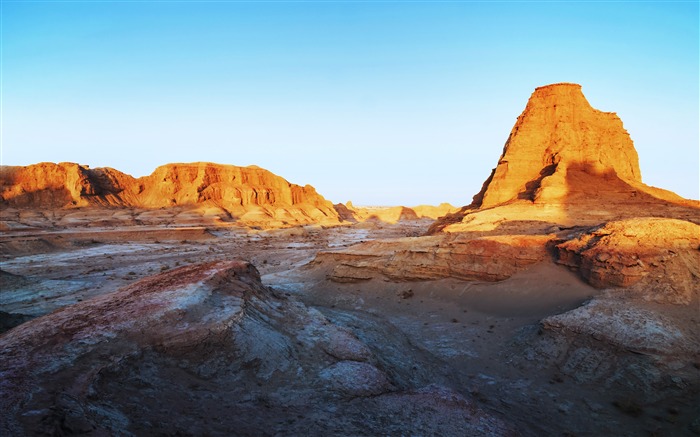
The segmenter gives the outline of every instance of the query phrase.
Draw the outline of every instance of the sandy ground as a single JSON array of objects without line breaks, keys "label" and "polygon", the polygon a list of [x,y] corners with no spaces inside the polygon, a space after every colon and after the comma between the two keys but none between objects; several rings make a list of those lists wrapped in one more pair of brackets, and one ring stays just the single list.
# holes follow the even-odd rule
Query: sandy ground
[{"label": "sandy ground", "polygon": [[[491,283],[447,279],[427,282],[390,282],[377,279],[359,283],[341,284],[328,281],[324,271],[307,266],[318,251],[344,247],[371,239],[416,236],[425,232],[431,221],[418,221],[396,224],[368,223],[332,228],[313,226],[280,230],[260,231],[235,228],[192,228],[160,230],[151,228],[108,229],[92,228],[76,231],[24,230],[2,234],[0,311],[35,317],[100,294],[108,293],[134,281],[177,266],[216,260],[247,259],[258,267],[265,285],[300,299],[380,352],[393,346],[382,340],[380,332],[399,332],[418,352],[432,355],[439,364],[435,369],[415,369],[431,373],[436,381],[478,399],[484,407],[518,424],[523,435],[684,435],[687,430],[684,406],[672,403],[646,407],[642,413],[621,410],[619,404],[625,393],[608,392],[594,384],[580,384],[551,366],[523,365],[519,338],[536,334],[541,319],[576,308],[599,292],[567,269],[546,261],[501,282]],[[679,419],[685,426],[674,428]]]},{"label": "sandy ground", "polygon": [[0,311],[38,316],[52,311],[62,306],[115,290],[124,285],[159,272],[183,265],[219,260],[244,259],[251,261],[259,270],[269,285],[284,284],[284,279],[277,279],[276,274],[288,273],[312,260],[317,251],[344,247],[373,238],[388,238],[420,235],[426,228],[427,220],[397,226],[367,223],[351,227],[327,228],[312,226],[278,230],[250,230],[234,227],[172,227],[134,226],[123,228],[40,229],[3,232],[0,236],[0,283],[5,291],[0,296]]}]

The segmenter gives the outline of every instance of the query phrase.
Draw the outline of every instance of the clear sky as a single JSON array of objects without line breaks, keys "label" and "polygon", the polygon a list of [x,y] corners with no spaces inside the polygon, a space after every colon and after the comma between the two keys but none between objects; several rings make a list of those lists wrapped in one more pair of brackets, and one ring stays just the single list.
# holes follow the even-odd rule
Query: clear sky
[{"label": "clear sky", "polygon": [[139,177],[168,162],[206,161],[239,165],[256,164],[300,185],[310,184],[331,201],[370,205],[467,204],[496,164],[508,134],[535,87],[557,82],[576,82],[596,109],[618,112],[638,149],[644,182],[697,199],[699,194],[699,2],[431,2],[369,1],[359,2],[91,1],[2,1],[2,165],[24,165],[45,161],[72,161],[96,167],[109,166]]}]

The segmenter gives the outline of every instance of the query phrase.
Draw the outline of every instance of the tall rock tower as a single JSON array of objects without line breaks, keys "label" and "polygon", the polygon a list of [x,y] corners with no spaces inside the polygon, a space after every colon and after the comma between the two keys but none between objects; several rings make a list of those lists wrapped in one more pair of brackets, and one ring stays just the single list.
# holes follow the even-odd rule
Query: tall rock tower
[{"label": "tall rock tower", "polygon": [[[473,205],[482,208],[491,207],[516,199],[537,200],[543,179],[552,176],[554,180],[562,181],[569,168],[585,169],[598,173],[614,173],[619,179],[629,182],[641,182],[638,156],[631,139],[618,116],[614,113],[598,111],[590,106],[578,84],[560,83],[536,88],[523,112],[518,118],[507,140],[497,166],[479,193],[475,196]],[[549,189],[549,195],[556,195],[556,190],[566,189],[560,186]]]}]

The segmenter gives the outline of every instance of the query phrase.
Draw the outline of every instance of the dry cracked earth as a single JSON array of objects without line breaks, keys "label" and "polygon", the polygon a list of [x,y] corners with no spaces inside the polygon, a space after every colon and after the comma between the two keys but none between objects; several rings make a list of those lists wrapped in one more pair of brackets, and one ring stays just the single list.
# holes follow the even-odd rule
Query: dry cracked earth
[{"label": "dry cracked earth", "polygon": [[[412,435],[692,435],[700,432],[698,393],[700,366],[697,356],[697,292],[691,305],[673,305],[635,300],[606,319],[594,316],[612,313],[604,290],[593,288],[565,266],[554,263],[551,254],[499,282],[453,278],[401,281],[379,274],[361,278],[335,278],[326,260],[330,254],[381,241],[388,243],[425,234],[431,220],[415,220],[389,224],[376,221],[336,227],[308,226],[277,230],[255,230],[230,227],[195,227],[51,228],[5,232],[2,237],[2,294],[0,298],[3,329],[20,324],[0,337],[3,393],[0,427],[3,435]],[[624,325],[623,339],[606,336],[616,323]],[[640,334],[647,340],[635,350],[631,345]],[[649,345],[649,334],[660,344]]]}]

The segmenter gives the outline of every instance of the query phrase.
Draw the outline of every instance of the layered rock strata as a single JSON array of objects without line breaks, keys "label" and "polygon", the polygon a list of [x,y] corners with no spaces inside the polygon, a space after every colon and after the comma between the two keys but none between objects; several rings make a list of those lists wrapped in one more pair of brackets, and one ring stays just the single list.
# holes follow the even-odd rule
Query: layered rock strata
[{"label": "layered rock strata", "polygon": [[273,222],[294,224],[315,223],[336,223],[340,220],[332,204],[315,191],[310,185],[299,186],[256,166],[242,167],[209,163],[170,164],[159,167],[149,176],[135,178],[110,168],[99,168],[93,169],[73,163],[43,163],[24,167],[3,166],[0,170],[0,201],[5,207],[26,208],[111,207],[150,209],[173,208],[196,210],[196,215],[216,215],[225,220],[248,222]]},{"label": "layered rock strata", "polygon": [[567,226],[600,224],[606,221],[645,216],[681,218],[700,223],[700,203],[682,198],[671,192],[642,184],[637,153],[629,134],[616,114],[597,110],[591,107],[577,84],[561,83],[537,88],[530,98],[524,111],[518,118],[507,140],[497,165],[473,199],[471,204],[438,220],[428,233],[480,230],[479,223],[501,220],[525,220],[545,222]]},{"label": "layered rock strata", "polygon": [[497,281],[505,279],[517,272],[545,259],[547,255],[546,245],[552,236],[489,236],[477,238],[465,235],[457,235],[448,237],[436,236],[373,241],[357,245],[345,250],[332,252],[319,252],[310,268],[327,268],[327,278],[335,282],[356,282],[381,277],[394,281],[414,281],[453,278],[465,280]]},{"label": "layered rock strata", "polygon": [[630,291],[646,300],[662,303],[689,304],[700,288],[700,226],[690,222],[672,219],[645,218],[610,222],[601,227],[595,228],[576,237],[554,246],[555,258],[558,263],[576,269],[587,282],[598,288],[630,288]]},{"label": "layered rock strata", "polygon": [[[326,434],[365,435],[381,429],[400,435],[418,431],[428,434],[512,435],[511,428],[502,420],[478,407],[475,402],[436,383],[429,370],[436,363],[414,361],[409,350],[399,349],[380,358],[375,349],[313,309],[262,285],[256,268],[244,261],[224,261],[188,266],[145,279],[117,291],[69,306],[21,325],[0,336],[0,434],[5,435],[139,435],[150,434],[175,435],[267,435],[299,435],[311,429]],[[410,348],[408,341],[388,332],[387,341]]]},{"label": "layered rock strata", "polygon": [[493,174],[475,199],[478,206],[486,208],[517,199],[531,199],[544,197],[555,197],[565,186],[542,190],[541,183],[545,178],[564,173],[571,166],[587,168],[599,173],[610,172],[625,181],[642,182],[636,150],[628,133],[624,128],[621,119],[614,113],[602,112],[592,108],[582,93],[580,84],[560,83],[537,88],[532,95],[524,111],[518,118],[508,138]]},{"label": "layered rock strata", "polygon": [[380,206],[370,207],[371,206],[360,207],[353,205],[351,201],[344,204],[336,204],[335,209],[344,221],[355,222],[374,221],[394,224],[399,222],[426,219],[430,219],[434,220],[447,214],[456,212],[459,209],[447,203],[443,203],[437,206],[431,205],[422,205],[410,207],[401,206],[385,207]]}]

